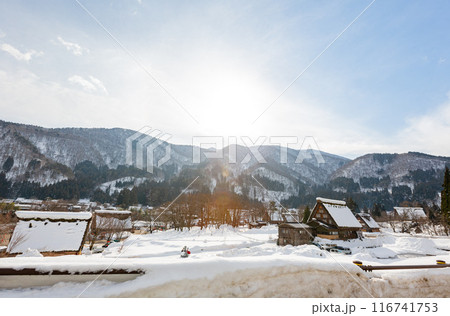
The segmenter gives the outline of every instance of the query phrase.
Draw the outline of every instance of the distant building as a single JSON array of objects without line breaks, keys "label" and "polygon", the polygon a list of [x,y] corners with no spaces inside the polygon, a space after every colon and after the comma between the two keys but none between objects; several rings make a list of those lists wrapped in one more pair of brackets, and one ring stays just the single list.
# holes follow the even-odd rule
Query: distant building
[{"label": "distant building", "polygon": [[308,225],[312,226],[318,237],[330,239],[340,239],[344,240],[359,237],[362,226],[361,224],[355,216],[347,206],[345,201],[327,199],[318,197],[316,200],[316,204],[312,211],[308,221]]},{"label": "distant building", "polygon": [[91,225],[91,230],[95,231],[106,232],[117,232],[132,231],[131,211],[121,211],[113,209],[108,209],[106,210],[95,210],[94,215],[93,221]]},{"label": "distant building", "polygon": [[365,232],[380,232],[380,227],[376,221],[372,218],[370,214],[366,213],[360,213],[356,214],[356,217],[362,226],[362,231]]},{"label": "distant building", "polygon": [[248,223],[248,226],[250,229],[255,228],[260,228],[264,226],[267,226],[267,222],[263,221],[253,221]]},{"label": "distant building", "polygon": [[283,223],[278,225],[278,236],[277,245],[282,246],[288,245],[296,246],[304,244],[311,242],[313,238],[312,231],[312,227],[306,224],[300,223]]},{"label": "distant building", "polygon": [[427,218],[427,217],[423,209],[424,208],[416,207],[394,207],[394,214],[397,219],[412,220],[423,219]]}]

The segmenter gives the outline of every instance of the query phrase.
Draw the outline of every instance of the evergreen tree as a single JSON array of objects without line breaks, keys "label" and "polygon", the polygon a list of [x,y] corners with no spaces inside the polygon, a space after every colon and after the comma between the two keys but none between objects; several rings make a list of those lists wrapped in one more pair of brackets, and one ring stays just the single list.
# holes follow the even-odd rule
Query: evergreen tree
[{"label": "evergreen tree", "polygon": [[382,208],[378,203],[374,203],[372,210],[372,212],[371,212],[374,217],[381,217]]},{"label": "evergreen tree", "polygon": [[14,160],[13,157],[9,156],[4,163],[2,167],[4,172],[6,172],[6,173],[10,171],[14,164]]},{"label": "evergreen tree", "polygon": [[1,172],[0,175],[0,197],[6,198],[8,196],[10,188],[10,183],[6,178],[6,176],[4,172]]},{"label": "evergreen tree", "polygon": [[350,197],[345,200],[348,208],[354,213],[358,213],[360,212],[358,204]]},{"label": "evergreen tree", "polygon": [[448,167],[446,167],[444,177],[443,189],[441,193],[441,210],[443,218],[448,225],[450,225],[450,172]]},{"label": "evergreen tree", "polygon": [[310,216],[311,212],[309,206],[306,206],[305,210],[304,210],[302,222],[304,223],[308,223],[307,222]]}]

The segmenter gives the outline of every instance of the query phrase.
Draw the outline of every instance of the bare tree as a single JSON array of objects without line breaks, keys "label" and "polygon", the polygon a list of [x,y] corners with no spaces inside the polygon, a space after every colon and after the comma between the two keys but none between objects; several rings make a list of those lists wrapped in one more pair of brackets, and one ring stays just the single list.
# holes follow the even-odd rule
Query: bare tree
[{"label": "bare tree", "polygon": [[27,240],[26,235],[23,233],[19,233],[17,234],[13,234],[12,238],[9,243],[8,248],[8,249],[10,253],[14,251],[14,249],[20,245]]}]

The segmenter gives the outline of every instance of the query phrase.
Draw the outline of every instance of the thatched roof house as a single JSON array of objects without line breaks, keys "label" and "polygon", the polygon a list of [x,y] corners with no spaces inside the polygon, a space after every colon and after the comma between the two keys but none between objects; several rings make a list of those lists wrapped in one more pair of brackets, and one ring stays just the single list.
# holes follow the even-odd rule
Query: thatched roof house
[{"label": "thatched roof house", "polygon": [[378,232],[380,231],[380,227],[376,221],[372,218],[370,214],[366,213],[360,213],[356,214],[356,218],[357,218],[362,226],[362,231],[367,232]]},{"label": "thatched roof house", "polygon": [[318,237],[330,239],[343,239],[358,238],[358,233],[362,228],[362,226],[355,216],[347,206],[345,201],[327,199],[318,197],[316,200],[316,204],[312,211],[308,221],[308,225],[313,226]]},{"label": "thatched roof house", "polygon": [[79,254],[82,250],[87,231],[92,215],[90,212],[51,212],[29,211],[16,211],[18,222],[15,228],[7,249],[7,253],[12,254],[22,253],[30,249],[38,250],[42,255],[69,254]]},{"label": "thatched roof house", "polygon": [[422,207],[394,207],[394,213],[397,219],[410,220],[414,220],[423,219],[427,218],[427,217]]}]

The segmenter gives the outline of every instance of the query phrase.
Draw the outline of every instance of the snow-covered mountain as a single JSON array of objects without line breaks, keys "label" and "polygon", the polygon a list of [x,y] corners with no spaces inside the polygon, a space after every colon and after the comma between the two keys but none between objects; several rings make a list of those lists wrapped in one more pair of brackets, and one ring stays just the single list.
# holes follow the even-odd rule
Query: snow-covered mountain
[{"label": "snow-covered mountain", "polygon": [[430,177],[444,169],[446,165],[450,165],[450,158],[434,156],[415,152],[410,152],[401,154],[368,154],[355,159],[345,165],[337,170],[332,174],[331,179],[345,178],[349,178],[360,184],[362,189],[369,188],[374,190],[386,188],[390,189],[395,186],[408,186],[413,190],[420,177],[425,178],[421,180],[429,180],[425,177]]},{"label": "snow-covered mountain", "polygon": [[[327,182],[332,173],[350,160],[346,158],[322,152],[318,158],[312,151],[301,151],[288,148],[286,162],[282,158],[282,149],[278,146],[265,146],[249,148],[237,145],[235,149],[237,159],[230,159],[230,151],[235,152],[229,147],[224,148],[222,153],[223,159],[211,159],[206,163],[205,168],[211,170],[211,182],[210,187],[214,187],[218,183],[223,182],[225,174],[227,182],[231,185],[230,189],[237,193],[243,193],[253,198],[261,200],[285,199],[298,193],[299,185],[319,185]],[[256,151],[261,155],[258,160]]]},{"label": "snow-covered mountain", "polygon": [[[87,160],[92,162],[98,166],[106,165],[110,168],[115,168],[119,165],[126,165],[126,139],[136,131],[118,128],[109,129],[101,128],[62,128],[52,129],[29,125],[12,123],[0,121],[0,171],[5,171],[8,179],[18,181],[26,179],[42,183],[51,183],[73,177],[72,170],[77,164]],[[166,166],[175,166],[175,172],[179,171],[183,166],[189,163],[192,155],[189,151],[189,146],[171,145],[171,160]],[[157,150],[154,154],[161,156],[163,149]],[[6,162],[6,168],[1,169]]]},{"label": "snow-covered mountain", "polygon": [[[391,190],[393,186],[409,186],[413,191],[418,178],[426,178],[450,165],[450,157],[438,157],[417,153],[395,154],[369,154],[353,160],[323,152],[303,151],[288,149],[286,161],[282,161],[283,151],[277,146],[246,147],[240,146],[223,148],[221,159],[206,159],[205,154],[208,150],[202,148],[201,163],[193,164],[193,150],[198,151],[198,147],[170,144],[171,151],[169,160],[158,171],[159,182],[179,174],[185,168],[193,168],[203,178],[203,184],[212,191],[218,186],[262,200],[275,198],[282,199],[297,195],[300,188],[326,184],[331,181],[339,191],[339,180],[351,179],[360,187],[362,192],[381,189]],[[119,128],[63,128],[51,129],[28,125],[0,121],[0,172],[5,172],[7,178],[13,182],[26,180],[47,184],[73,178],[73,170],[76,165],[87,160],[98,166],[107,166],[111,168],[126,164],[126,140],[136,131]],[[155,162],[165,155],[165,145],[155,148]],[[257,158],[258,154],[263,157],[264,162]]]}]

